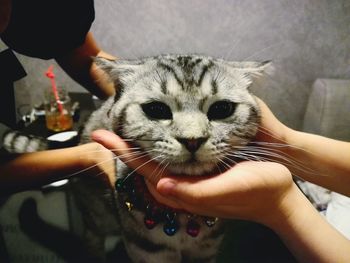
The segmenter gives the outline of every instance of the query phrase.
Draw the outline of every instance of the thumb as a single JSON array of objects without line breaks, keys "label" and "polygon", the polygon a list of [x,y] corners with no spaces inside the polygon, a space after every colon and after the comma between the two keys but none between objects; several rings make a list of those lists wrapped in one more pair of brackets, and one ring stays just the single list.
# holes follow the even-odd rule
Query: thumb
[{"label": "thumb", "polygon": [[92,132],[91,137],[94,141],[101,144],[105,147],[110,150],[120,159],[139,174],[143,175],[150,181],[154,184],[158,183],[152,174],[152,172],[157,168],[158,164],[154,162],[142,151],[140,147],[133,146],[126,142],[120,137],[114,133],[106,130],[97,130]]},{"label": "thumb", "polygon": [[220,202],[226,202],[227,196],[231,196],[240,195],[241,191],[240,187],[240,183],[237,183],[237,177],[229,172],[224,172],[226,173],[208,177],[176,177],[174,176],[161,178],[157,184],[157,191],[162,195],[191,205],[212,204],[216,204],[220,199]]}]

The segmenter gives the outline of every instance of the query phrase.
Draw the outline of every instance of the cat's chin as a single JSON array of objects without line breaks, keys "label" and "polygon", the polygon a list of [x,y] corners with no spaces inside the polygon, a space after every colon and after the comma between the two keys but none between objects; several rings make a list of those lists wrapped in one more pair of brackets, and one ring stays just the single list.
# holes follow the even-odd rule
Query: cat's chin
[{"label": "cat's chin", "polygon": [[178,164],[173,164],[168,166],[168,168],[171,172],[176,174],[193,176],[206,175],[213,172],[215,168],[216,167],[214,163],[176,163]]}]

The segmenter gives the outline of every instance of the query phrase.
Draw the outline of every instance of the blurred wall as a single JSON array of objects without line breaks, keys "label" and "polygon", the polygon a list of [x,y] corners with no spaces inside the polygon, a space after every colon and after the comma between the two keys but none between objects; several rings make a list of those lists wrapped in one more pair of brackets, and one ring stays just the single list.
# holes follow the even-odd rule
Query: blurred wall
[{"label": "blurred wall", "polygon": [[[256,94],[265,100],[282,121],[294,128],[300,128],[312,82],[317,78],[350,78],[350,0],[278,0],[215,0],[179,0],[175,1],[157,0],[131,1],[100,0],[95,2],[96,17],[92,30],[103,49],[121,58],[133,58],[168,53],[199,53],[232,60],[273,60],[275,67],[275,74],[269,78],[265,85],[255,90]],[[18,107],[25,105],[32,105],[42,100],[42,93],[49,83],[43,73],[52,62],[18,56],[29,75],[16,83],[16,98]],[[57,81],[72,91],[83,91],[84,89],[72,81],[56,66]]]}]

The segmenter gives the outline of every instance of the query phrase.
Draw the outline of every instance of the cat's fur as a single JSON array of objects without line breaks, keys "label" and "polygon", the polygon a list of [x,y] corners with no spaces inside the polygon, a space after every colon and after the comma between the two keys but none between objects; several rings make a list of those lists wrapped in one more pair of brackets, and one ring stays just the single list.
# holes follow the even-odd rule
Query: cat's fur
[{"label": "cat's fur", "polygon": [[[176,173],[190,176],[203,174],[215,170],[222,160],[226,163],[230,163],[228,154],[249,142],[255,135],[259,121],[259,110],[255,100],[248,90],[254,78],[261,75],[266,68],[267,63],[243,62],[232,62],[195,55],[185,56],[168,55],[133,61],[111,61],[97,58],[96,62],[108,75],[118,89],[117,96],[108,100],[101,108],[93,114],[87,124],[82,137],[84,141],[89,141],[91,131],[102,128],[112,131],[127,139],[133,139],[135,144],[145,150],[152,149],[149,155],[160,163],[168,164],[167,168]],[[181,229],[171,238],[164,234],[161,225],[150,231],[143,224],[144,214],[137,211],[128,212],[119,206],[117,211],[127,251],[130,257],[136,262],[185,262],[195,260],[202,262],[214,260],[222,237],[223,229],[220,223],[209,229],[203,223],[199,237],[193,238],[184,233],[188,215],[179,215]],[[147,116],[142,106],[152,102],[163,102],[170,108],[171,114],[163,119]],[[207,117],[210,109],[217,101],[226,101],[233,102],[235,108],[232,114],[224,118]],[[191,152],[185,144],[190,140],[202,141],[199,148]],[[124,167],[119,167],[118,177],[125,177],[130,171]],[[85,199],[87,206],[92,203]]]},{"label": "cat's fur", "polygon": [[[118,90],[117,95],[108,99],[89,119],[81,136],[81,143],[89,142],[91,131],[98,129],[106,129],[112,131],[126,139],[131,139],[134,145],[139,146],[158,162],[174,173],[189,176],[199,176],[233,164],[230,154],[249,143],[255,136],[260,119],[259,109],[253,96],[249,91],[249,87],[264,74],[269,63],[247,62],[233,62],[196,55],[166,55],[138,60],[123,60],[111,61],[97,57],[95,61],[100,68],[105,71]],[[117,193],[111,193],[107,199],[105,189],[96,181],[84,177],[75,179],[74,188],[87,230],[86,237],[97,255],[103,250],[104,237],[120,228],[128,254],[134,262],[213,262],[223,235],[223,227],[220,221],[211,229],[202,224],[200,234],[194,238],[186,234],[185,227],[188,214],[179,214],[180,229],[173,237],[164,235],[161,224],[149,231],[144,225],[143,220],[144,214],[135,209],[128,213],[118,201],[110,202],[111,198],[119,199]],[[118,177],[122,178],[130,174],[130,169],[118,161]],[[151,110],[159,111],[154,116]]]}]

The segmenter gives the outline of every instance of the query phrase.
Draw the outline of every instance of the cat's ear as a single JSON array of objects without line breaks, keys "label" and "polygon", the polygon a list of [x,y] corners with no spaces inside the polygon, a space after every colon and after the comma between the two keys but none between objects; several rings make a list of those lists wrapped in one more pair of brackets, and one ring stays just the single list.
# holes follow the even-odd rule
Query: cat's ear
[{"label": "cat's ear", "polygon": [[109,75],[115,68],[116,66],[116,60],[111,60],[101,57],[92,57],[93,61],[98,67],[98,68],[102,70]]},{"label": "cat's ear", "polygon": [[259,62],[251,62],[247,61],[245,62],[229,62],[226,64],[229,68],[235,72],[239,72],[243,75],[246,82],[245,86],[250,88],[253,86],[260,86],[264,84],[266,80],[266,76],[270,76],[274,73],[274,68],[271,61]]},{"label": "cat's ear", "polygon": [[125,81],[128,77],[132,77],[139,69],[140,65],[134,62],[125,60],[110,60],[105,58],[99,57],[93,57],[93,60],[97,67],[104,71],[113,82],[117,82],[119,83]]},{"label": "cat's ear", "polygon": [[263,75],[272,75],[274,71],[274,68],[271,61],[258,62],[250,61],[245,61],[243,62],[228,62],[227,65],[228,65],[234,69],[239,71],[252,77],[259,77]]},{"label": "cat's ear", "polygon": [[108,74],[111,75],[116,74],[114,73],[121,74],[131,74],[136,71],[139,66],[140,65],[134,62],[135,61],[123,60],[111,60],[101,57],[93,57],[93,60],[98,67]]}]

